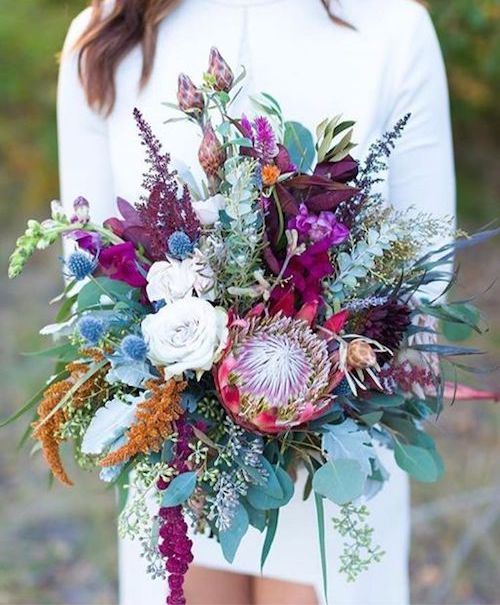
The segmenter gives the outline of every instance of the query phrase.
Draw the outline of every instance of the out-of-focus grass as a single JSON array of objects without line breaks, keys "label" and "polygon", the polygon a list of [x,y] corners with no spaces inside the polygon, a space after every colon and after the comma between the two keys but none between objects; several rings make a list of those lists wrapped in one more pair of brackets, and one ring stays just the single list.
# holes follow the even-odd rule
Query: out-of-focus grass
[{"label": "out-of-focus grass", "polygon": [[[49,475],[39,454],[30,457],[31,443],[19,452],[17,446],[29,419],[27,415],[22,421],[0,430],[0,487],[2,502],[0,520],[0,603],[5,605],[26,604],[108,604],[116,602],[116,539],[114,494],[93,476],[69,466],[77,487],[65,488],[55,484],[49,489]],[[0,346],[1,418],[11,413],[41,385],[51,371],[50,362],[20,355],[19,351],[31,351],[41,347],[41,338],[36,336],[38,328],[52,320],[54,313],[46,303],[56,294],[60,284],[56,249],[43,258],[37,256],[24,278],[8,285],[5,278],[1,277],[0,315],[1,333]],[[14,243],[10,234],[0,245],[0,265],[5,269],[7,248]]]}]

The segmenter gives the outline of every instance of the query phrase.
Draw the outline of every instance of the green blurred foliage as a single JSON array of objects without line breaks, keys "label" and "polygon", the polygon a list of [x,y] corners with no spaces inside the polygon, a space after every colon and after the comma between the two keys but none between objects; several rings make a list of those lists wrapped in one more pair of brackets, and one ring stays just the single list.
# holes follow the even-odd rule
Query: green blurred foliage
[{"label": "green blurred foliage", "polygon": [[500,0],[431,0],[430,8],[443,48],[447,64],[451,90],[455,125],[464,128],[469,128],[473,131],[478,125],[478,121],[498,135],[500,128],[500,114],[498,100],[500,89]]},{"label": "green blurred foliage", "polygon": [[3,222],[13,217],[13,207],[18,215],[45,209],[46,202],[57,196],[57,152],[55,122],[55,105],[57,74],[57,55],[63,43],[65,32],[72,17],[87,4],[82,0],[63,1],[57,0],[0,0],[0,196],[2,200],[0,218]]},{"label": "green blurred foliage", "polygon": [[[0,217],[4,222],[11,217],[14,206],[18,215],[41,211],[49,199],[57,195],[57,156],[55,128],[55,103],[58,54],[69,22],[86,4],[85,0],[1,0],[0,5],[0,196],[3,201]],[[498,101],[500,90],[500,0],[432,0],[428,3],[442,43],[450,79],[459,175],[460,206],[465,219],[475,217],[475,223],[492,219],[495,203],[494,192],[498,184],[492,178],[493,167],[489,160],[498,152],[500,128],[500,107]],[[479,213],[477,207],[478,197],[482,201]]]}]

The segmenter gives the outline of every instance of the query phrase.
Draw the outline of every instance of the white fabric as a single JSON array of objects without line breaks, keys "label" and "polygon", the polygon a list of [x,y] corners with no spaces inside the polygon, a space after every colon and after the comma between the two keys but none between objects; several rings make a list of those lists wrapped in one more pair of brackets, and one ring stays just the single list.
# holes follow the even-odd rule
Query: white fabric
[{"label": "white fabric", "polygon": [[[319,0],[185,0],[160,26],[157,56],[151,81],[141,92],[137,90],[142,58],[137,48],[120,65],[117,76],[117,103],[109,119],[99,116],[88,107],[79,81],[72,45],[89,20],[88,9],[75,19],[70,29],[61,66],[58,105],[61,195],[67,209],[79,194],[90,199],[93,218],[101,221],[114,213],[116,195],[135,203],[140,195],[144,159],[132,115],[133,107],[139,107],[174,159],[183,159],[199,177],[195,158],[200,136],[195,127],[185,123],[163,125],[170,112],[160,102],[175,100],[178,72],[188,73],[196,82],[206,68],[209,47],[215,45],[233,67],[244,62],[249,72],[245,93],[269,92],[279,100],[287,118],[301,121],[312,129],[321,119],[341,113],[356,121],[356,157],[363,158],[369,145],[408,111],[413,115],[393,154],[384,193],[398,207],[412,206],[439,215],[454,215],[454,178],[446,80],[439,46],[427,11],[413,0],[342,0],[342,15],[355,29],[338,26],[330,22]],[[328,531],[330,605],[404,605],[408,600],[409,491],[406,476],[396,467],[389,452],[381,452],[391,478],[382,492],[369,503],[376,538],[387,554],[354,584],[349,584],[336,572],[341,539]],[[313,503],[302,503],[299,487],[291,504],[282,511],[277,537],[265,571],[266,575],[315,585],[319,598],[322,592],[316,537],[316,523]],[[164,583],[148,579],[136,544],[120,542],[121,605],[160,605],[164,598]],[[227,566],[215,542],[201,537],[195,538],[195,560],[199,565],[258,574],[262,536],[254,530],[244,540],[233,567]],[[326,518],[333,516],[335,507],[329,507]]]}]

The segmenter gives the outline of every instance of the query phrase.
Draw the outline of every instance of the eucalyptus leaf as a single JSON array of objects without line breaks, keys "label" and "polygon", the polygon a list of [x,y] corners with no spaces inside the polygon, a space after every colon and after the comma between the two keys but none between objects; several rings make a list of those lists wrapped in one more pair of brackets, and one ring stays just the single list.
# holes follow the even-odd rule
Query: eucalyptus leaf
[{"label": "eucalyptus leaf", "polygon": [[339,505],[345,504],[354,500],[363,494],[366,479],[366,475],[363,471],[361,465],[356,460],[344,459],[330,460],[315,472],[313,479],[313,488],[315,493],[325,497]]},{"label": "eucalyptus leaf", "polygon": [[395,459],[398,465],[416,479],[423,482],[435,482],[441,475],[443,471],[443,464],[437,452],[428,450],[418,446],[412,445],[408,445],[397,442],[395,446]]},{"label": "eucalyptus leaf", "polygon": [[285,127],[284,144],[290,155],[291,161],[297,165],[299,172],[309,172],[312,168],[316,155],[313,137],[309,130],[301,124],[297,122],[285,122]]},{"label": "eucalyptus leaf", "polygon": [[249,504],[251,503],[245,502],[245,507],[248,514],[249,520],[250,525],[259,530],[257,531],[263,532],[266,527],[266,511],[256,509]]},{"label": "eucalyptus leaf", "polygon": [[261,574],[268,556],[275,537],[278,524],[279,516],[279,508],[269,511],[268,527],[265,538],[261,555],[261,560],[260,564]]},{"label": "eucalyptus leaf", "polygon": [[192,494],[196,486],[197,476],[195,472],[191,471],[180,474],[175,477],[170,483],[163,494],[162,501],[162,506],[167,508],[177,506],[185,502]]},{"label": "eucalyptus leaf", "polygon": [[89,282],[79,291],[77,298],[77,306],[79,311],[100,305],[102,295],[108,295],[113,301],[128,299],[130,295],[134,290],[131,286],[120,281],[110,279],[106,277],[98,277]]},{"label": "eucalyptus leaf", "polygon": [[224,557],[229,563],[233,562],[238,548],[243,537],[247,532],[249,525],[249,517],[244,505],[240,502],[237,507],[230,526],[227,530],[221,531],[219,533],[219,539]]}]

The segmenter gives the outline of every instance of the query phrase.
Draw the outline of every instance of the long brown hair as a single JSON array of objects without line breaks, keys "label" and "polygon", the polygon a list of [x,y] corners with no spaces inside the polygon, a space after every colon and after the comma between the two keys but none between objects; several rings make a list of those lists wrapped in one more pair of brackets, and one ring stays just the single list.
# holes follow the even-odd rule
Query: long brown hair
[{"label": "long brown hair", "polygon": [[[115,73],[120,61],[136,46],[141,44],[143,60],[139,85],[143,87],[147,82],[153,69],[159,24],[170,11],[178,4],[181,0],[115,0],[112,10],[106,9],[106,0],[92,0],[92,13],[90,21],[86,29],[75,45],[78,55],[79,74],[83,84],[89,105],[107,116],[112,110],[116,99]],[[344,25],[349,25],[335,16],[331,9],[329,0],[320,0],[332,21]]]}]

